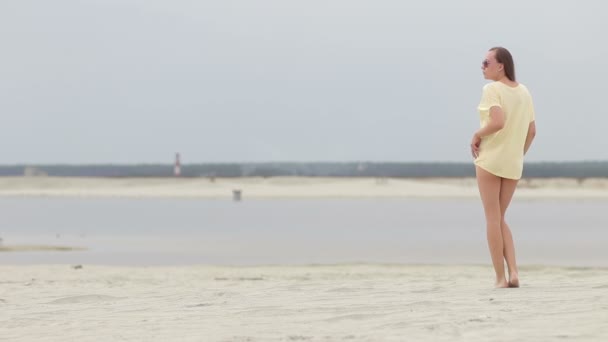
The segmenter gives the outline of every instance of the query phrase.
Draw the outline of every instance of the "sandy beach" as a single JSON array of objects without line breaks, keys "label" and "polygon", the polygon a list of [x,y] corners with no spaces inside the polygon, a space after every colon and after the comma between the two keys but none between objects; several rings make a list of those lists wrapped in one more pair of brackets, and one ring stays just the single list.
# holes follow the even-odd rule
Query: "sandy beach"
[{"label": "sandy beach", "polygon": [[[430,198],[472,198],[479,197],[475,178],[422,178],[418,179],[376,178],[339,178],[285,177],[257,178],[71,178],[49,177],[1,177],[0,182],[0,196],[91,197],[167,198],[204,198],[231,199],[234,191],[239,190],[243,199],[250,198]],[[597,178],[581,179],[551,179],[521,179],[517,194],[517,198],[608,198],[608,179]]]},{"label": "sandy beach", "polygon": [[518,289],[492,289],[492,269],[487,266],[373,265],[220,267],[198,266],[162,268],[136,268],[93,266],[54,265],[50,266],[0,266],[0,340],[9,341],[309,341],[603,341],[608,339],[608,269],[527,266],[521,269],[522,287]]},{"label": "sandy beach", "polygon": [[[608,341],[608,268],[544,266],[524,261],[558,253],[566,261],[580,256],[582,265],[598,266],[603,235],[578,250],[567,244],[568,236],[582,229],[571,222],[583,222],[570,212],[561,219],[563,239],[544,246],[542,236],[529,235],[521,244],[521,289],[493,289],[493,269],[483,241],[453,244],[430,240],[419,246],[426,252],[451,257],[451,264],[383,263],[256,264],[235,266],[203,263],[162,266],[128,266],[128,260],[123,264],[53,262],[48,265],[0,263],[0,341],[208,341],[213,342],[328,341]],[[243,221],[271,222],[256,214],[278,208],[290,208],[271,201],[246,201],[250,199],[298,199],[347,198],[350,202],[334,204],[337,208],[357,208],[374,203],[356,199],[392,198],[433,199],[474,199],[478,196],[475,179],[271,178],[217,179],[162,179],[28,178],[0,178],[0,196],[12,199],[4,203],[18,209],[15,203],[35,201],[35,208],[52,205],[42,213],[62,226],[67,220],[57,212],[68,203],[77,211],[104,204],[121,215],[120,207],[140,208],[132,203],[111,198],[191,198],[232,200],[232,190],[242,190],[244,204],[266,202],[259,205],[228,207],[205,202],[206,208],[224,208],[226,222],[233,222],[230,213],[238,209]],[[239,240],[210,235],[179,245],[162,247],[169,250],[217,252],[218,256],[258,255],[265,246],[281,256],[370,256],[373,241],[336,248],[345,240],[338,220],[327,227],[338,235],[324,245],[306,239],[324,235],[307,230],[280,230],[281,222],[291,223],[288,216],[300,213],[296,210],[282,216],[272,215],[279,228],[265,233],[278,238],[276,244],[265,245],[242,231]],[[109,255],[132,248],[131,259],[155,237],[144,240],[117,235],[108,240],[92,237],[48,235],[49,244],[28,244],[28,239],[15,241],[16,230],[0,247],[0,258],[40,253],[77,259],[107,245]],[[516,198],[526,200],[591,199],[591,214],[596,215],[608,197],[608,180],[535,179],[522,181]],[[408,245],[402,235],[402,242],[387,245],[376,239],[377,256],[415,255],[416,245]],[[370,213],[360,215],[361,227],[372,227],[379,222],[384,229],[373,234],[391,236],[389,223]],[[102,227],[117,225],[117,221],[99,216],[92,220]],[[385,202],[380,209],[397,208],[412,202]],[[457,261],[469,254],[471,259],[488,261],[483,265]],[[187,200],[179,205],[193,207],[194,214],[202,204]],[[82,206],[94,198],[110,199],[112,206],[105,202]],[[45,197],[59,197],[63,206],[45,201]],[[469,212],[469,200],[453,202]],[[76,226],[88,224],[86,211],[82,221],[74,221]],[[21,212],[16,212],[11,222],[20,223]],[[592,227],[602,222],[599,216],[589,221]],[[155,208],[151,200],[141,209]],[[321,212],[313,202],[310,211]],[[29,221],[35,227],[44,221]],[[191,218],[199,223],[203,217]],[[408,219],[400,223],[407,228]]]}]

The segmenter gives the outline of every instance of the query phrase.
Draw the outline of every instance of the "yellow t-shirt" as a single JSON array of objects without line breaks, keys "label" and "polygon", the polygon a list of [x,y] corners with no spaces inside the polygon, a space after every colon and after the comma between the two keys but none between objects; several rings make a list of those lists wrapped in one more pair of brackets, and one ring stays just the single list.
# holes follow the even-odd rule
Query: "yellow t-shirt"
[{"label": "yellow t-shirt", "polygon": [[527,88],[522,84],[512,87],[500,82],[492,82],[484,86],[480,103],[478,107],[480,114],[480,123],[483,128],[490,120],[490,108],[494,106],[502,107],[505,119],[504,127],[495,133],[482,138],[478,156],[475,160],[476,165],[497,176],[512,179],[520,179],[523,171],[524,147],[530,123],[535,120],[532,98]]}]

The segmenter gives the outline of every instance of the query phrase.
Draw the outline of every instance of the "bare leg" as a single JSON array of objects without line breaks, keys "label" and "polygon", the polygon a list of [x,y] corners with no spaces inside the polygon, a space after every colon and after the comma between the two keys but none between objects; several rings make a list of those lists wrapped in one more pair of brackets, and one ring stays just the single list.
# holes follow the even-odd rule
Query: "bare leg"
[{"label": "bare leg", "polygon": [[491,256],[496,275],[496,287],[508,287],[508,283],[505,276],[504,261],[504,256],[503,252],[504,248],[501,227],[502,218],[499,198],[501,185],[501,178],[494,175],[477,166],[476,168],[477,180],[481,198],[483,205],[486,219],[487,231],[487,238]]},{"label": "bare leg", "polygon": [[509,275],[509,287],[519,287],[519,283],[518,270],[516,262],[515,251],[514,244],[511,231],[505,220],[505,215],[514,193],[518,182],[518,180],[506,179],[502,179],[500,194],[501,220],[501,226],[504,248],[503,252],[507,263]]}]

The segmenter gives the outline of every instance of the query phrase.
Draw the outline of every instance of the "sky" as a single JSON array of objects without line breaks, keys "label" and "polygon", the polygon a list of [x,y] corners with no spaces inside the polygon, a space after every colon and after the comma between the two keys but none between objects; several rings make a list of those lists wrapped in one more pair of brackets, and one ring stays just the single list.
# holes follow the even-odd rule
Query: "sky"
[{"label": "sky", "polygon": [[387,162],[471,162],[469,146],[472,135],[479,127],[478,105],[484,83],[480,67],[488,48],[506,46],[514,56],[518,81],[526,85],[534,98],[538,135],[525,160],[532,161],[608,160],[608,108],[605,104],[608,55],[606,5],[598,0],[563,1],[343,0],[171,0],[1,0],[0,13],[0,164],[45,163],[95,164],[172,163],[175,153],[180,151],[183,163],[364,161]]}]

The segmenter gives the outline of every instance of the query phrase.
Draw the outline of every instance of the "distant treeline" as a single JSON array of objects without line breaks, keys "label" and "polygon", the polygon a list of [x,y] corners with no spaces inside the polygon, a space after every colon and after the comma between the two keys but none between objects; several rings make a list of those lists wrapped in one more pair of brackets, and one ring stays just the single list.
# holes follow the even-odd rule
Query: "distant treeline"
[{"label": "distant treeline", "polygon": [[[285,176],[327,177],[473,177],[475,173],[473,163],[451,163],[429,162],[424,163],[376,162],[283,162],[279,163],[268,162],[264,163],[225,163],[191,164],[182,165],[181,172],[181,177],[262,177]],[[39,176],[74,177],[173,177],[173,165],[167,164],[143,164],[141,165],[22,165],[0,166],[0,176]],[[539,177],[543,178],[556,177],[581,178],[598,177],[608,177],[608,161],[595,161],[591,162],[545,162],[527,163],[524,170],[524,177]]]}]

